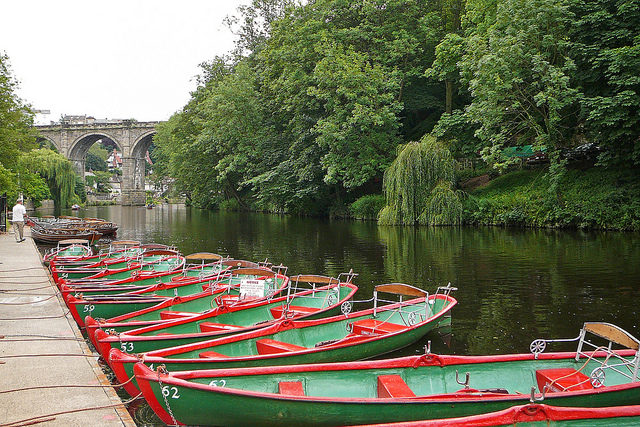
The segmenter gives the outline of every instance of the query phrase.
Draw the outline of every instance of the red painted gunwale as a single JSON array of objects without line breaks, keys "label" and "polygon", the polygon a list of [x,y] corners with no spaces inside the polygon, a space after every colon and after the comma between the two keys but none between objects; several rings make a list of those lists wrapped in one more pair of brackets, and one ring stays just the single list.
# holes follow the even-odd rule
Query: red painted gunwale
[{"label": "red painted gunwale", "polygon": [[396,427],[462,427],[472,425],[476,427],[507,426],[517,423],[547,421],[562,421],[596,419],[602,419],[618,417],[631,417],[640,416],[640,405],[594,408],[568,407],[560,407],[541,404],[528,404],[515,406],[501,411],[465,417],[393,423],[364,425],[359,427],[379,427],[383,426]]},{"label": "red painted gunwale", "polygon": [[[184,276],[184,280],[175,280],[154,284],[140,285],[135,283],[141,280],[152,278],[160,278],[165,276],[181,274],[181,271],[148,272],[144,271],[137,276],[119,280],[75,286],[73,285],[61,284],[60,289],[62,295],[65,300],[67,295],[82,294],[83,292],[118,291],[123,291],[117,295],[140,295],[158,290],[164,290],[176,288],[195,283],[213,280],[220,280],[228,277],[230,267],[225,268],[216,273],[212,273],[201,278],[194,276]],[[196,271],[202,269],[202,265],[188,267],[185,271]],[[207,268],[214,266],[217,263],[213,263],[203,265]],[[162,298],[171,298],[169,297],[159,297]]]},{"label": "red painted gunwale", "polygon": [[[84,272],[88,270],[96,270],[96,273],[78,280],[80,282],[84,280],[99,279],[105,278],[105,280],[108,280],[109,276],[115,273],[120,273],[128,271],[132,271],[132,276],[136,276],[141,273],[135,274],[135,271],[139,269],[143,266],[156,264],[172,257],[176,257],[181,259],[181,263],[175,266],[174,271],[184,267],[185,259],[179,252],[171,250],[153,250],[149,251],[145,251],[142,255],[142,262],[133,262],[126,267],[118,269],[107,269],[105,264],[104,269],[99,269],[100,266],[93,268],[89,267],[87,268],[69,269],[69,272],[79,271]],[[63,279],[58,276],[59,271],[56,267],[51,268],[51,273],[58,287],[60,287],[62,284],[73,285],[74,281]],[[160,259],[144,262],[144,256],[153,256],[155,255],[165,255],[167,256]],[[125,259],[116,261],[119,262],[129,261],[128,259]],[[139,259],[137,257],[130,259]]]},{"label": "red painted gunwale", "polygon": [[[217,387],[194,383],[189,383],[183,380],[212,376],[234,377],[234,376],[322,371],[334,371],[416,367],[425,366],[452,366],[464,364],[479,364],[500,362],[534,360],[534,354],[514,354],[479,356],[462,356],[429,354],[420,356],[409,356],[400,358],[370,361],[357,361],[353,362],[312,364],[306,365],[274,366],[212,370],[182,371],[174,372],[161,379],[163,383],[178,385],[189,385],[189,387],[220,393],[226,393],[288,400],[292,397],[272,394]],[[384,402],[400,401],[405,403],[439,399],[454,402],[461,399],[468,400],[484,401],[488,399],[497,400],[529,399],[530,395],[516,394],[498,394],[480,398],[476,395],[463,392],[440,395],[420,396],[408,398],[386,398]],[[308,396],[300,396],[295,399],[329,402],[336,401],[372,403],[381,400],[377,398],[327,398]],[[640,387],[640,382],[603,387],[598,389],[570,392],[571,395],[580,395],[597,394],[604,389],[611,390],[621,390]],[[575,357],[575,352],[558,352],[538,354],[538,360],[553,360],[570,359]],[[635,355],[635,350],[619,350],[614,352],[626,358]],[[606,357],[607,353],[603,351],[595,352],[593,357]],[[561,395],[567,395],[567,391],[562,393],[546,393],[546,396]],[[153,377],[157,379],[158,375],[153,372]]]},{"label": "red painted gunwale", "polygon": [[[276,402],[282,400],[293,400],[329,403],[336,402],[370,404],[370,405],[396,403],[409,404],[422,404],[429,401],[454,404],[463,400],[467,402],[508,401],[520,401],[524,403],[528,401],[530,395],[514,394],[505,395],[489,393],[479,396],[463,392],[440,395],[421,396],[402,398],[353,398],[335,397],[331,398],[310,396],[291,396],[211,386],[187,381],[191,379],[206,377],[231,377],[249,375],[292,373],[299,373],[317,371],[336,371],[418,367],[423,366],[452,366],[464,364],[480,364],[484,363],[535,360],[535,354],[514,354],[479,356],[457,356],[428,354],[420,356],[412,356],[381,360],[282,366],[275,366],[210,370],[179,371],[168,374],[153,371],[143,363],[139,362],[134,365],[134,371],[138,385],[144,397],[157,415],[167,424],[173,424],[172,419],[155,397],[149,383],[161,381],[165,385],[180,386],[215,393],[263,398]],[[605,391],[617,391],[640,388],[640,381],[590,390],[584,390],[567,393],[546,393],[547,398],[570,395],[575,396],[599,394]],[[557,352],[538,354],[538,360],[557,360],[574,358],[576,353],[572,352]],[[636,355],[634,350],[617,350],[617,354],[624,357]],[[603,351],[593,353],[593,357],[606,357],[607,353]]]},{"label": "red painted gunwale", "polygon": [[[89,315],[83,319],[78,312],[78,307],[87,304],[100,304],[101,299],[105,303],[118,305],[119,304],[128,304],[133,302],[144,303],[158,303],[150,307],[121,315],[108,320],[113,321],[122,320],[143,314],[163,308],[190,301],[211,296],[225,291],[227,287],[212,287],[207,290],[190,295],[173,297],[165,296],[158,296],[139,294],[132,294],[110,295],[101,297],[97,295],[88,300],[72,295],[66,295],[65,302],[73,317],[81,328],[87,328],[86,322]],[[208,282],[215,276],[210,276],[201,279],[196,277],[189,281],[182,281],[180,285],[190,284],[200,282]],[[158,323],[156,321],[152,321],[141,323],[145,325]],[[150,285],[151,288],[158,285]],[[93,331],[90,335],[90,340],[93,333]],[[224,275],[219,277],[224,279]]]},{"label": "red painted gunwale", "polygon": [[[141,328],[157,326],[159,323],[166,325],[173,321],[169,320],[165,321],[128,321],[128,319],[180,303],[203,297],[210,296],[227,290],[228,286],[223,281],[229,278],[229,275],[222,275],[219,280],[222,286],[218,287],[211,287],[207,290],[193,295],[173,298],[167,303],[166,301],[154,306],[144,309],[114,317],[100,322],[90,316],[85,317],[84,322],[90,340],[97,348],[99,345],[95,337],[97,329],[109,330],[107,329],[121,326],[125,323],[130,326],[134,326],[137,330]],[[278,280],[282,280],[281,286],[272,295],[276,295],[283,291],[287,286],[289,282],[289,277],[276,273],[266,268],[259,268]],[[250,300],[246,302],[242,301],[238,301],[234,306],[243,307],[263,303],[267,297]],[[228,309],[228,306],[221,306],[213,309],[205,313],[194,313],[194,317],[205,316],[210,315],[214,312],[218,314]],[[230,272],[230,275],[241,275],[244,269],[239,269]],[[231,285],[232,288],[240,285]],[[176,298],[183,298],[177,301]]]},{"label": "red painted gunwale", "polygon": [[[341,314],[336,316],[314,320],[282,320],[261,329],[200,342],[161,349],[134,356],[112,347],[106,360],[116,375],[119,382],[124,382],[129,379],[123,367],[123,363],[134,363],[139,360],[147,364],[161,365],[167,362],[174,363],[185,363],[184,369],[189,369],[189,364],[202,363],[202,359],[194,358],[190,359],[166,358],[169,356],[190,351],[200,350],[216,345],[220,345],[271,334],[288,329],[302,329],[318,325],[330,323],[373,313],[373,308],[351,313],[346,316]],[[433,323],[450,312],[457,303],[453,297],[440,294],[429,295],[430,300],[441,299],[449,302],[447,308],[423,321],[412,326],[408,326],[401,330],[381,335],[362,336],[357,342],[350,341],[338,343],[317,348],[307,348],[303,350],[282,353],[232,357],[219,360],[221,362],[227,362],[231,360],[240,362],[261,359],[277,359],[294,355],[312,354],[332,349],[347,347],[385,339],[423,327],[428,323]],[[398,307],[422,303],[426,298],[417,298],[397,303],[378,307],[377,312],[382,313]],[[128,383],[127,391],[133,396],[137,395],[139,391],[132,383]],[[215,359],[211,359],[210,363],[215,364]]]},{"label": "red painted gunwale", "polygon": [[[194,322],[216,316],[222,313],[232,312],[267,304],[286,302],[287,296],[282,296],[271,300],[270,302],[263,300],[228,306],[220,306],[208,312],[188,318],[169,321],[163,323],[131,330],[119,335],[108,335],[102,330],[111,327],[108,323],[99,325],[99,329],[94,332],[94,345],[101,355],[107,361],[112,342],[119,342],[123,341],[130,342],[164,339],[168,339],[191,338],[200,337],[204,340],[208,337],[213,338],[224,333],[218,332],[203,332],[184,334],[169,334],[160,336],[154,335],[142,335],[142,334],[155,331],[157,330],[190,322]],[[345,287],[349,287],[351,290],[348,296],[342,300],[351,299],[357,290],[356,286],[350,283],[343,282],[338,285]],[[305,290],[292,295],[303,296],[313,292],[313,290]],[[251,327],[256,329],[268,326],[268,324]],[[326,288],[326,286],[316,288],[316,291]],[[319,312],[311,313],[311,315],[320,313]],[[338,286],[336,284],[331,287]]]}]

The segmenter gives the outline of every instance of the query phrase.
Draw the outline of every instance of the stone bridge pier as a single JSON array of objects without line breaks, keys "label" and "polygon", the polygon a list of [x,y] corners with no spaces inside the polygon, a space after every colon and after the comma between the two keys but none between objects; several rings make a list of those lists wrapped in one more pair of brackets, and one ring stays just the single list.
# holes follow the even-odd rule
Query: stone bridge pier
[{"label": "stone bridge pier", "polygon": [[145,188],[145,155],[152,142],[152,137],[156,133],[155,126],[160,122],[139,122],[127,120],[117,122],[101,123],[97,122],[85,124],[63,124],[40,126],[36,126],[42,138],[52,143],[58,151],[70,160],[79,174],[84,180],[85,163],[88,150],[97,140],[106,139],[113,142],[122,154],[122,172],[121,195],[120,204],[125,205],[144,205],[146,201]]}]

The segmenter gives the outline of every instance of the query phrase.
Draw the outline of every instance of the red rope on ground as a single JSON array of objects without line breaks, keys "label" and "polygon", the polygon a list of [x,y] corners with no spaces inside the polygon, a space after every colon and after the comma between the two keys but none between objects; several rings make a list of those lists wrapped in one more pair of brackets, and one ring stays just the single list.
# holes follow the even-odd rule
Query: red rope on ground
[{"label": "red rope on ground", "polygon": [[35,304],[49,300],[58,296],[55,294],[43,299],[42,299],[38,301],[34,301],[19,303],[14,303],[0,302],[0,305],[24,305]]},{"label": "red rope on ground", "polygon": [[29,267],[18,269],[0,270],[0,273],[9,272],[26,271],[28,270],[39,269],[43,270],[44,268],[41,266],[37,266],[39,267]]},{"label": "red rope on ground", "polygon": [[141,393],[131,399],[116,404],[71,410],[39,416],[7,423],[0,424],[0,427],[21,427],[37,423],[51,420],[55,416],[73,413],[88,411],[93,410],[108,409],[123,406],[139,398],[143,394]]},{"label": "red rope on ground", "polygon": [[111,384],[89,385],[58,385],[36,386],[15,389],[5,390],[0,391],[0,394],[31,390],[38,389],[46,389],[67,387],[80,388],[96,388],[113,387],[111,388],[121,387],[131,382],[135,377],[135,375],[133,375],[125,382],[117,384]]},{"label": "red rope on ground", "polygon": [[24,320],[32,320],[49,319],[66,317],[66,316],[71,313],[69,311],[59,316],[47,316],[31,317],[27,317],[7,318],[0,318],[0,321]]}]

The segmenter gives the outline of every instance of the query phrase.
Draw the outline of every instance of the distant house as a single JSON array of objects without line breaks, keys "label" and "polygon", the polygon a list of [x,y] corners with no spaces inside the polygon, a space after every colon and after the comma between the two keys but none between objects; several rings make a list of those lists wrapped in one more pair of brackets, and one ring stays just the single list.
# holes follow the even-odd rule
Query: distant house
[{"label": "distant house", "polygon": [[122,160],[121,153],[119,153],[114,149],[107,159],[107,164],[109,171],[112,171],[117,168],[121,168],[122,166]]},{"label": "distant house", "polygon": [[94,123],[96,119],[94,117],[85,115],[66,115],[62,117],[61,122],[63,124],[69,124],[73,125],[82,124],[92,124]]}]

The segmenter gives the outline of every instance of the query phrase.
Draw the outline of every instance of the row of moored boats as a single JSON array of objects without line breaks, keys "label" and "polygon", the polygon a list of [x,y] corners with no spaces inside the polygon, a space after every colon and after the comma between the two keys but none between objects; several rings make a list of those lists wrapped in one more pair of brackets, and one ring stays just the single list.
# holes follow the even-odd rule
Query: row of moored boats
[{"label": "row of moored boats", "polygon": [[27,223],[31,228],[31,237],[37,242],[47,244],[56,244],[61,241],[72,239],[88,240],[89,242],[93,242],[103,237],[109,237],[115,235],[118,227],[115,223],[98,218],[82,218],[71,216],[62,216],[58,217],[48,216],[44,216],[39,218],[31,217],[27,218]]},{"label": "row of moored boats", "polygon": [[[162,421],[170,425],[362,425],[397,423],[404,425],[512,425],[520,423],[551,422],[561,425],[584,419],[591,425],[633,425],[640,422],[639,340],[613,324],[586,322],[576,339],[533,341],[530,354],[479,356],[435,355],[426,349],[425,354],[390,359],[364,360],[405,347],[422,339],[428,333],[451,324],[451,310],[456,304],[452,286],[440,287],[433,293],[402,283],[376,285],[370,300],[355,301],[354,273],[350,271],[335,277],[307,274],[288,276],[286,266],[223,257],[212,253],[198,253],[185,256],[168,246],[119,240],[97,255],[85,244],[60,245],[44,258],[73,316],[116,375],[118,382],[132,397],[143,396]],[[544,353],[547,343],[574,341],[578,351]]]}]

